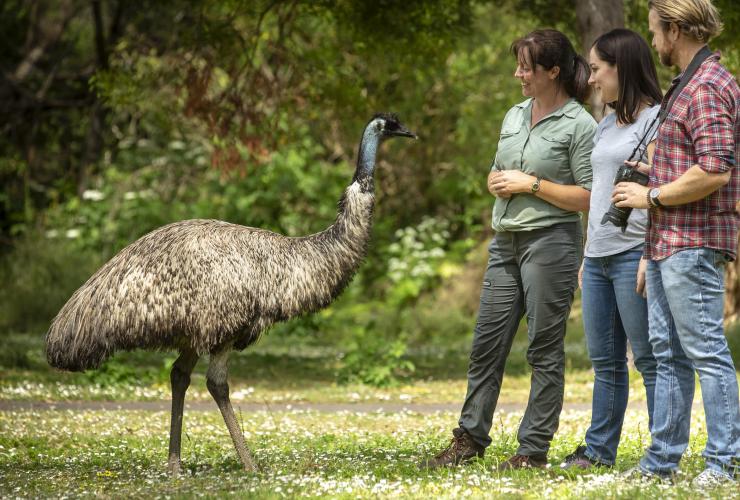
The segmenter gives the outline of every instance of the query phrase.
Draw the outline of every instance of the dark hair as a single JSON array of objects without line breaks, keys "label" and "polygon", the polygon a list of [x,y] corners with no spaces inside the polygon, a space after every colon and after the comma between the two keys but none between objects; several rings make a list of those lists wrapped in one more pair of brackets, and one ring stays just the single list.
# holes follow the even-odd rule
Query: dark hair
[{"label": "dark hair", "polygon": [[513,42],[510,48],[512,54],[520,60],[525,56],[521,53],[525,48],[529,55],[530,60],[526,61],[534,68],[537,64],[548,70],[556,66],[560,69],[557,79],[563,86],[568,95],[583,103],[588,99],[591,89],[588,83],[590,72],[589,66],[586,60],[576,52],[570,40],[561,32],[553,29],[542,29],[533,31],[524,37]]},{"label": "dark hair", "polygon": [[655,65],[647,42],[636,32],[626,29],[619,28],[608,32],[597,38],[593,46],[600,59],[617,68],[619,91],[617,101],[606,104],[616,111],[619,121],[623,123],[634,123],[642,102],[647,100],[650,105],[660,103],[663,97],[658,81]]}]

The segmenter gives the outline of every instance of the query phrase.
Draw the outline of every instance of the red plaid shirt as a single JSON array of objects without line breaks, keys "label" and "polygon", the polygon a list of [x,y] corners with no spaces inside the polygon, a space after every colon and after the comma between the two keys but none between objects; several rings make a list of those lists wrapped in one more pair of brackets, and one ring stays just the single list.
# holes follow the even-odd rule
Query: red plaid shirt
[{"label": "red plaid shirt", "polygon": [[[706,247],[723,251],[735,258],[738,242],[737,237],[740,218],[734,208],[740,196],[740,170],[736,168],[740,153],[740,89],[733,75],[719,63],[719,52],[705,60],[677,97],[665,120],[658,129],[655,152],[650,177],[650,187],[657,187],[674,181],[695,164],[708,173],[732,172],[730,182],[703,199],[687,204],[650,210],[650,223],[646,239],[645,256],[654,260],[663,259],[685,248]],[[673,80],[672,89],[677,85],[680,77]],[[670,89],[664,100],[664,106],[670,96]]]}]

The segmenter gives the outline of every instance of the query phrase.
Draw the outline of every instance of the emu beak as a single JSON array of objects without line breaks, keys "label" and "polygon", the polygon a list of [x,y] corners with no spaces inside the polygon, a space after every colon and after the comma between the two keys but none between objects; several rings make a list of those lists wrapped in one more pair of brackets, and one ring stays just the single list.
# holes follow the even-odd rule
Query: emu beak
[{"label": "emu beak", "polygon": [[396,130],[392,131],[390,135],[404,137],[408,137],[414,139],[418,139],[418,136],[402,126],[400,126],[400,128]]}]

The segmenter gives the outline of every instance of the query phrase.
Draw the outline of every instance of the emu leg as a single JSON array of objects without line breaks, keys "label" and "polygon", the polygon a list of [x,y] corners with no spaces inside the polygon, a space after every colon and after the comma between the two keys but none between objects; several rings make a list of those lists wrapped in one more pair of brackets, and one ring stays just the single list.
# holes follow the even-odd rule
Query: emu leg
[{"label": "emu leg", "polygon": [[211,354],[209,366],[207,373],[207,388],[217,404],[232,438],[237,453],[246,471],[253,472],[258,471],[252,456],[247,446],[235,416],[229,397],[229,388],[227,382],[228,360],[230,351],[227,349],[217,354]]},{"label": "emu leg", "polygon": [[190,382],[190,376],[198,360],[198,354],[193,351],[187,350],[182,352],[174,364],[170,374],[172,390],[172,399],[171,422],[168,465],[168,470],[172,475],[176,475],[180,472],[181,466],[180,456],[181,452],[181,436],[185,394]]}]

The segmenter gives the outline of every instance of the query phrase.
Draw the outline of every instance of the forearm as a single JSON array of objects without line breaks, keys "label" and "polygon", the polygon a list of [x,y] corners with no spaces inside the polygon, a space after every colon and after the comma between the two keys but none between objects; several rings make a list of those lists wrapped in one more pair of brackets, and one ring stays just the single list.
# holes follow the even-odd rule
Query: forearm
[{"label": "forearm", "polygon": [[697,201],[702,199],[714,192],[729,182],[731,175],[731,170],[720,174],[708,173],[702,169],[699,165],[694,165],[676,180],[670,183],[659,186],[660,190],[659,201],[664,205],[668,206],[681,205]]},{"label": "forearm", "polygon": [[576,185],[563,185],[545,180],[540,181],[540,189],[534,195],[564,210],[575,211],[588,211],[590,202],[590,191]]}]

